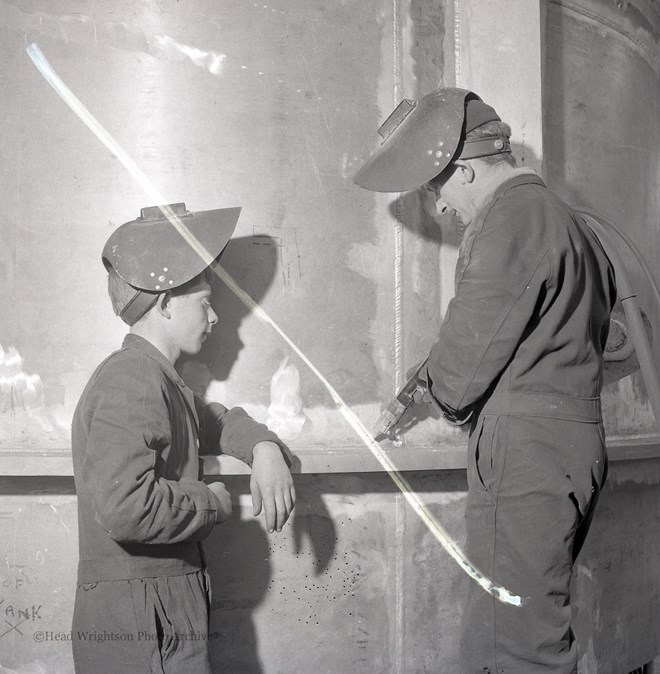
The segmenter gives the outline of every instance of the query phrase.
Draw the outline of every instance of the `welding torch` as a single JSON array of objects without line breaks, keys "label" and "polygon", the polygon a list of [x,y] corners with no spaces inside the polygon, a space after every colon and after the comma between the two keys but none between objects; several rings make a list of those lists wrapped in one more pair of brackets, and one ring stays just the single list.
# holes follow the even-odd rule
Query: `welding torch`
[{"label": "welding torch", "polygon": [[[403,416],[408,408],[414,403],[419,404],[426,402],[425,395],[428,391],[426,380],[422,379],[420,376],[428,361],[428,357],[412,369],[408,379],[395,398],[393,398],[382,413],[374,428],[374,436],[377,441],[387,438]],[[426,397],[428,401],[428,394]]]},{"label": "welding torch", "polygon": [[408,380],[393,399],[387,405],[374,427],[374,436],[376,441],[380,441],[389,437],[401,421],[407,410],[414,405],[431,404],[440,409],[444,418],[454,425],[463,425],[472,417],[472,409],[460,415],[456,414],[440,405],[431,394],[426,367],[429,358],[427,358],[408,371]]}]

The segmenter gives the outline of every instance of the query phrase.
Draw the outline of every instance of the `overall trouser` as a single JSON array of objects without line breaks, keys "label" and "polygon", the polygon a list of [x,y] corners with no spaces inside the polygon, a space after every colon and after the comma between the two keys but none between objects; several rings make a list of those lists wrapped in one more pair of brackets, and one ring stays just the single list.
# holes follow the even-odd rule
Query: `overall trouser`
[{"label": "overall trouser", "polygon": [[[487,593],[475,583],[470,583],[461,630],[461,665],[465,673],[496,674],[577,673],[577,651],[571,628],[571,611],[569,589],[574,562],[585,540],[599,495],[606,479],[607,463],[603,430],[598,402],[587,399],[575,419],[497,413],[498,405],[487,405],[477,419],[471,432],[468,452],[467,555],[475,566],[498,585],[521,597],[524,604],[519,607],[504,603]],[[529,409],[530,400],[524,406],[526,412],[541,412],[541,398],[538,409]]]},{"label": "overall trouser", "polygon": [[174,576],[139,578],[82,583],[77,587],[72,634],[72,645],[76,674],[180,674],[187,672],[198,674],[211,674],[208,641],[209,636],[210,584],[205,569],[191,573]]}]

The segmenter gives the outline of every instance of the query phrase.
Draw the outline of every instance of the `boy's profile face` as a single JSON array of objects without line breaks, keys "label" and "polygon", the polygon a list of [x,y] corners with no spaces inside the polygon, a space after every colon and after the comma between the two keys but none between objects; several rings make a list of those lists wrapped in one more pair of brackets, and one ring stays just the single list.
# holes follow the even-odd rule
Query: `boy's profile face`
[{"label": "boy's profile face", "polygon": [[171,297],[168,304],[170,315],[168,330],[170,338],[182,353],[189,355],[197,354],[200,350],[205,339],[211,331],[213,325],[219,320],[210,303],[212,291],[209,283],[205,280],[201,279],[188,293]]}]

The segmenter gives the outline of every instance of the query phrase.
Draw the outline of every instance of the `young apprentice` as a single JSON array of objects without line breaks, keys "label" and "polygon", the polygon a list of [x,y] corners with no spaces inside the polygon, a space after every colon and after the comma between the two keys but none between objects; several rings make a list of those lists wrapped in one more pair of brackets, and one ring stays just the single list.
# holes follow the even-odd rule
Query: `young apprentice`
[{"label": "young apprentice", "polygon": [[577,649],[571,630],[570,583],[574,562],[584,542],[608,470],[599,397],[603,379],[603,355],[616,293],[613,268],[594,234],[575,211],[554,194],[530,168],[517,168],[510,147],[511,130],[493,109],[471,91],[443,87],[415,101],[404,100],[380,129],[382,145],[353,178],[360,187],[379,192],[399,192],[425,187],[439,208],[454,210],[466,227],[455,272],[455,289],[422,377],[439,406],[453,421],[471,420],[468,448],[467,555],[478,569],[499,585],[526,599],[520,608],[502,603],[471,581],[463,615],[459,658],[464,674],[576,673]]},{"label": "young apprentice", "polygon": [[[294,507],[295,495],[292,479],[277,436],[237,407],[229,410],[217,403],[205,404],[188,389],[173,367],[181,354],[196,354],[218,319],[211,305],[210,271],[200,256],[156,207],[142,209],[140,217],[115,229],[103,249],[102,260],[108,272],[108,288],[114,310],[131,328],[121,347],[98,366],[84,390],[74,414],[72,432],[74,472],[78,501],[80,558],[72,634],[75,669],[78,674],[211,673],[208,646],[210,588],[201,543],[231,512],[230,497],[222,482],[202,483],[200,453],[227,453],[252,466],[251,489],[255,516],[264,510],[268,531],[280,531]],[[235,228],[240,208],[187,213],[183,203],[170,206],[212,258],[219,257]]]}]

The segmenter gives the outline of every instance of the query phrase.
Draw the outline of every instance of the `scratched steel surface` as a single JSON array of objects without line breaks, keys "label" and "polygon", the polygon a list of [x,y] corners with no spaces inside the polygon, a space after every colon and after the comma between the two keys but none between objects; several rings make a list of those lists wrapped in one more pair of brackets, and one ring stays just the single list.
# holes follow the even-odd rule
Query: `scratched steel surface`
[{"label": "scratched steel surface", "polygon": [[0,511],[0,537],[2,541],[0,561],[0,673],[5,674],[69,674],[73,672],[69,635],[75,589],[77,557],[77,521],[75,496],[71,494],[48,494],[33,490],[29,496],[7,495],[3,484]]},{"label": "scratched steel surface", "polygon": [[[279,535],[267,535],[261,519],[252,518],[246,476],[227,477],[228,487],[239,503],[231,520],[218,527],[205,544],[212,582],[211,649],[215,670],[235,674],[426,674],[457,672],[457,641],[462,603],[468,580],[406,505],[386,475],[296,476],[299,503],[292,518]],[[652,660],[660,650],[657,608],[660,592],[656,555],[660,545],[658,484],[660,480],[660,459],[643,462],[618,462],[613,466],[590,535],[577,563],[573,601],[581,674],[624,674]],[[69,634],[77,560],[75,498],[71,479],[24,479],[20,485],[0,477],[0,541],[0,673],[5,674],[72,674]],[[462,545],[466,483],[464,471],[409,473],[411,485]]]},{"label": "scratched steel surface", "polygon": [[[386,475],[298,476],[299,506],[280,534],[268,536],[261,520],[252,518],[246,477],[228,477],[226,483],[238,502],[233,518],[217,528],[204,544],[212,580],[211,649],[214,671],[236,674],[357,674],[456,671],[456,637],[465,577],[411,513]],[[71,484],[33,479],[18,485],[0,477],[3,509],[0,518],[0,538],[10,543],[0,558],[0,670],[4,674],[72,674],[70,631],[77,559],[75,498]],[[453,532],[460,536],[465,496],[465,475],[452,470],[441,477],[430,473],[410,474],[411,483]],[[114,638],[110,635],[90,632],[95,639]]]},{"label": "scratched steel surface", "polygon": [[611,466],[608,483],[598,507],[589,536],[577,561],[573,581],[574,630],[580,644],[580,674],[613,674],[628,673],[660,656],[660,576],[658,569],[660,554],[660,500],[657,495],[660,482],[660,461],[654,459],[643,462],[621,462]]},{"label": "scratched steel surface", "polygon": [[[425,354],[451,288],[439,289],[439,233],[420,241],[417,232],[431,228],[417,206],[357,189],[350,177],[376,142],[376,129],[401,95],[415,96],[451,79],[444,72],[445,4],[419,0],[347,2],[210,2],[62,2],[4,0],[0,5],[3,39],[2,82],[4,115],[0,194],[0,272],[8,291],[1,300],[0,345],[17,353],[7,374],[20,385],[3,397],[0,414],[10,414],[0,433],[0,448],[67,450],[70,417],[82,387],[96,364],[119,344],[125,329],[109,308],[99,253],[110,231],[150,202],[125,169],[58,98],[25,55],[26,44],[36,42],[58,74],[170,201],[184,201],[191,210],[243,205],[235,238],[223,258],[227,268],[293,340],[369,426],[376,419],[402,373]],[[273,330],[262,324],[219,283],[215,303],[221,321],[195,362],[180,363],[184,379],[212,399],[245,406],[256,418],[270,422],[297,451],[312,447],[357,447],[361,444],[336,411],[330,395]],[[413,445],[432,445],[439,434],[451,442],[463,441],[446,423],[430,423],[408,437]],[[398,220],[403,247],[397,253],[394,232]],[[395,310],[395,284],[402,294]]]},{"label": "scratched steel surface", "polygon": [[[241,204],[244,208],[235,239],[224,258],[227,267],[293,339],[369,426],[406,371],[427,351],[451,293],[451,270],[457,242],[448,222],[438,229],[412,193],[400,198],[363,193],[349,180],[358,160],[373,145],[374,130],[397,100],[452,81],[444,69],[447,14],[442,4],[421,1],[345,3],[184,3],[149,2],[75,3],[19,2],[0,2],[3,36],[2,86],[4,111],[0,221],[0,277],[7,289],[0,299],[0,344],[5,351],[0,376],[16,385],[0,390],[0,448],[67,450],[69,421],[78,396],[93,367],[120,342],[124,329],[109,309],[98,252],[113,227],[136,215],[147,199],[127,173],[53,93],[24,54],[25,45],[36,41],[66,82],[169,198],[199,209]],[[658,167],[658,10],[651,2],[547,1],[546,159],[549,182],[574,203],[600,208],[621,222],[652,261],[657,257]],[[197,362],[181,364],[185,378],[211,398],[245,406],[256,417],[275,425],[296,452],[315,447],[359,447],[353,432],[338,415],[327,392],[273,331],[259,323],[225,290],[219,289],[216,303],[222,320]],[[638,374],[604,390],[606,420],[609,436],[646,434],[655,430]],[[438,422],[426,422],[407,435],[409,447],[464,443],[463,435]],[[657,310],[639,272],[642,304],[657,319]]]}]

